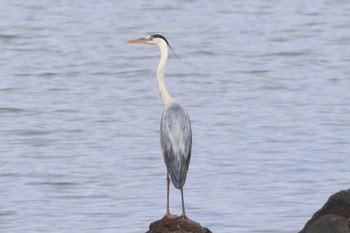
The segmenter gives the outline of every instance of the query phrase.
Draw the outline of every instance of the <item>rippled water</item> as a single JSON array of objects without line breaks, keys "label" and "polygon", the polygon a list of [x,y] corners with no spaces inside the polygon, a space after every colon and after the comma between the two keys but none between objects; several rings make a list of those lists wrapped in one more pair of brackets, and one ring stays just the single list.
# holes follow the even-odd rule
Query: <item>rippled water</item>
[{"label": "rippled water", "polygon": [[[0,167],[0,227],[2,232],[146,232],[149,223],[165,214],[165,170],[159,144],[159,122],[163,107],[157,89],[155,71],[159,56],[158,48],[150,46],[125,44],[124,40],[137,38],[155,32],[164,33],[183,62],[170,55],[165,79],[170,93],[187,108],[192,121],[193,133],[193,155],[185,189],[185,199],[188,216],[216,232],[297,232],[333,192],[349,188],[350,116],[350,3],[343,1],[294,2],[286,1],[191,1],[183,2],[143,1],[22,1],[2,0],[0,4]],[[171,188],[171,211],[176,214],[181,214],[180,191]]]}]

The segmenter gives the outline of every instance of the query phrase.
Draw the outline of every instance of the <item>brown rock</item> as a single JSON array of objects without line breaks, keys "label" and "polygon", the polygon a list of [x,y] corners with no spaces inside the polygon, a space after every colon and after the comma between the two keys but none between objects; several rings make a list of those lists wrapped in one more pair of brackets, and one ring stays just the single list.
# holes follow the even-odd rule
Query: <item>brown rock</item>
[{"label": "brown rock", "polygon": [[209,229],[201,226],[200,224],[189,219],[185,219],[181,217],[177,217],[171,218],[163,217],[162,219],[158,220],[155,221],[150,224],[149,229],[146,233],[212,233]]},{"label": "brown rock", "polygon": [[321,217],[311,225],[307,231],[307,233],[350,233],[350,224],[349,220],[343,217],[337,215],[331,214],[326,214]]},{"label": "brown rock", "polygon": [[314,214],[310,220],[306,223],[304,227],[299,233],[306,233],[311,226],[315,222],[324,215],[328,214],[332,214],[348,219],[350,218],[350,189],[346,190],[344,190],[334,194],[334,195],[330,196],[330,197],[323,207]]}]

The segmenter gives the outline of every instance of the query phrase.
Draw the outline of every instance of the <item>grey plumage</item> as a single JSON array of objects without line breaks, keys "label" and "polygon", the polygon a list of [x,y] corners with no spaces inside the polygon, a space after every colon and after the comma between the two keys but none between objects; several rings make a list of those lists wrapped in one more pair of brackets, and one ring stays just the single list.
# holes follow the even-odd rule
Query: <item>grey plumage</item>
[{"label": "grey plumage", "polygon": [[165,163],[173,184],[177,189],[181,189],[184,185],[186,180],[187,172],[189,167],[191,155],[192,139],[190,119],[185,109],[180,105],[176,101],[169,106],[169,107],[164,110],[161,120],[160,130],[161,146],[163,153]]},{"label": "grey plumage", "polygon": [[165,217],[170,218],[175,217],[170,214],[169,205],[170,181],[170,176],[174,186],[181,191],[182,207],[182,213],[180,217],[187,218],[185,211],[183,188],[186,180],[187,172],[189,167],[191,155],[192,139],[191,126],[189,117],[185,109],[176,102],[169,94],[166,89],[164,79],[164,72],[168,57],[168,48],[170,45],[164,36],[157,34],[153,34],[142,38],[126,41],[129,43],[137,43],[152,44],[159,47],[161,55],[157,70],[157,74],[158,88],[165,107],[161,120],[160,130],[161,144],[164,159],[167,169],[166,179],[167,185],[167,207]]}]

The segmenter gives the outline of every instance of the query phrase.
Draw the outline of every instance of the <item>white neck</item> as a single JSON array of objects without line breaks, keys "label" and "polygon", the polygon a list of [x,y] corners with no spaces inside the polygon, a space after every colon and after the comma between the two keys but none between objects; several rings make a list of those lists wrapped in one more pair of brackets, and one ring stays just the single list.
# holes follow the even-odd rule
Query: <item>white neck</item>
[{"label": "white neck", "polygon": [[161,56],[159,64],[158,63],[157,76],[158,86],[160,93],[162,99],[166,108],[172,103],[175,101],[168,93],[165,86],[164,77],[164,72],[167,61],[168,55],[168,46],[166,42],[162,41],[158,46],[160,48]]}]

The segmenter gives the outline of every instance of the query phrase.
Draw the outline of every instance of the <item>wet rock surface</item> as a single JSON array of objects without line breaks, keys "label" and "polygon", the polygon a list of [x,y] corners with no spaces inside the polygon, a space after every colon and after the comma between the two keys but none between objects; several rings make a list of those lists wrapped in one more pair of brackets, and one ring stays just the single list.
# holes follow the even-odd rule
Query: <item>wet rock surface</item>
[{"label": "wet rock surface", "polygon": [[181,217],[177,217],[171,218],[163,217],[162,219],[158,220],[155,221],[150,224],[149,229],[146,233],[213,233],[207,228],[203,227],[198,223],[189,219],[185,219]]}]

